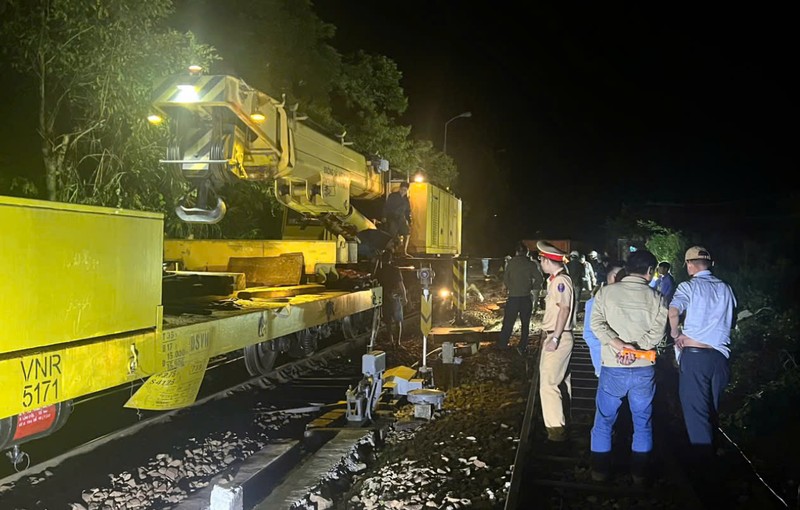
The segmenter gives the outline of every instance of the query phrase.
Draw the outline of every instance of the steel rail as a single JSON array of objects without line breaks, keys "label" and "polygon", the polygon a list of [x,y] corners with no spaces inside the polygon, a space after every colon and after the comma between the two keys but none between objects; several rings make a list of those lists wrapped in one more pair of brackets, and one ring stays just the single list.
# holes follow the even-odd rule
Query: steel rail
[{"label": "steel rail", "polygon": [[533,419],[538,400],[537,398],[539,385],[539,367],[538,363],[531,363],[531,357],[535,360],[538,360],[539,351],[535,349],[533,356],[526,356],[526,364],[527,372],[531,374],[528,397],[521,430],[520,434],[520,438],[512,470],[510,486],[504,507],[505,510],[515,510],[518,506],[518,502],[524,468],[527,461],[527,456],[530,450],[532,431],[534,426]]},{"label": "steel rail", "polygon": [[29,467],[16,473],[0,479],[0,487],[13,483],[23,477],[37,474],[54,467],[67,459],[88,453],[103,445],[113,441],[133,434],[147,427],[168,421],[172,416],[191,408],[199,406],[213,400],[224,398],[234,392],[254,386],[268,387],[273,385],[271,380],[291,381],[300,369],[312,367],[316,362],[345,352],[358,345],[366,345],[372,333],[367,331],[347,340],[343,340],[321,350],[309,357],[289,362],[278,367],[269,373],[253,377],[199,399],[189,406],[161,413],[156,416],[150,417],[129,426],[92,439],[63,453]]}]

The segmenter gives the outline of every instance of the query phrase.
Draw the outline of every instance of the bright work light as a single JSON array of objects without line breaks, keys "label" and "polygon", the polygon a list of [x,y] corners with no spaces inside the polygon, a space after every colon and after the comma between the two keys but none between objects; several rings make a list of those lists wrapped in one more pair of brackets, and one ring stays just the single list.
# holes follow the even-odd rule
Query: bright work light
[{"label": "bright work light", "polygon": [[199,101],[199,96],[196,88],[192,85],[178,85],[177,87],[179,90],[178,94],[175,99],[176,102],[185,103],[191,103]]}]

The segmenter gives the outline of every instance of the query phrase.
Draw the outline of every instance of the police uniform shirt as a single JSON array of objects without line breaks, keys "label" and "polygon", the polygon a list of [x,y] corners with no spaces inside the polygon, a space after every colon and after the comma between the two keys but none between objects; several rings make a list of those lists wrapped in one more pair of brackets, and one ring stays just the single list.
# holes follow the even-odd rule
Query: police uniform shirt
[{"label": "police uniform shirt", "polygon": [[555,330],[559,307],[565,307],[570,311],[563,331],[572,331],[573,327],[572,318],[573,294],[574,296],[572,280],[569,275],[563,270],[553,276],[549,277],[547,283],[547,294],[545,300],[545,306],[542,329],[547,332]]}]

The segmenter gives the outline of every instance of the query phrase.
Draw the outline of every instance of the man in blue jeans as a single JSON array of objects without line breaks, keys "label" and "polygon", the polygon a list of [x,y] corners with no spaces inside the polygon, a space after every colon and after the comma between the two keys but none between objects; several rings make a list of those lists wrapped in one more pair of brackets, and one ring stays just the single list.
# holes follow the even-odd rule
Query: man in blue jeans
[{"label": "man in blue jeans", "polygon": [[655,256],[644,249],[630,254],[625,264],[625,276],[617,283],[603,287],[596,293],[591,316],[591,329],[600,341],[602,365],[597,391],[595,420],[591,433],[592,476],[595,481],[607,481],[611,473],[612,433],[623,398],[627,397],[633,422],[631,473],[635,484],[646,483],[649,457],[653,447],[652,412],[655,389],[655,356],[650,360],[625,351],[651,351],[665,340],[668,310],[660,294],[649,286],[657,264]]}]

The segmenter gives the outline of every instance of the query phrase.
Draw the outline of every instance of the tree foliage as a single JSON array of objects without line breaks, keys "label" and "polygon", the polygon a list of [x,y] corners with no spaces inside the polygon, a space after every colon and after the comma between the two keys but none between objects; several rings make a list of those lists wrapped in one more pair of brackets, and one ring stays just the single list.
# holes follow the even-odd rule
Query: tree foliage
[{"label": "tree foliage", "polygon": [[[169,136],[166,127],[154,128],[146,123],[152,87],[157,78],[182,71],[190,64],[198,64],[214,72],[234,74],[276,98],[286,97],[288,107],[310,116],[309,125],[333,138],[344,133],[355,149],[367,156],[381,155],[400,173],[421,171],[432,181],[447,188],[457,175],[453,161],[435,150],[430,142],[413,140],[410,127],[398,122],[408,104],[400,83],[402,74],[390,58],[359,52],[343,58],[330,44],[336,28],[318,19],[309,0],[234,0],[224,3],[207,0],[176,0],[177,13],[171,0],[99,0],[91,3],[78,0],[7,0],[3,3],[4,19],[0,32],[5,52],[20,78],[32,82],[37,92],[37,130],[41,140],[43,179],[21,178],[1,184],[22,194],[36,193],[35,182],[44,182],[42,193],[47,199],[166,212],[168,234],[176,236],[253,237],[272,229],[276,213],[269,186],[232,186],[225,192],[242,201],[233,206],[225,226],[197,227],[179,223],[172,211],[186,185],[159,165]],[[189,26],[198,30],[198,37],[185,30]]]},{"label": "tree foliage", "polygon": [[651,220],[639,220],[638,225],[645,230],[647,238],[645,245],[647,249],[653,253],[659,262],[665,261],[670,263],[674,269],[680,268],[683,262],[683,257],[684,251],[687,247],[687,241],[685,236],[681,232],[658,224]]},{"label": "tree foliage", "polygon": [[164,23],[172,8],[170,0],[102,0],[95,2],[76,0],[10,0],[5,4],[6,14],[0,35],[15,70],[35,84],[38,91],[38,132],[40,136],[47,198],[53,200],[162,211],[168,209],[179,186],[159,169],[158,158],[163,157],[166,132],[149,128],[146,121],[152,87],[155,78],[184,69],[191,63],[209,64],[215,57],[212,49],[197,42],[191,34],[181,34],[167,28]]},{"label": "tree foliage", "polygon": [[335,32],[335,27],[319,19],[313,11],[311,2],[307,0],[229,0],[225,2],[214,0],[176,0],[176,14],[172,21],[175,27],[191,31],[205,42],[214,46],[224,58],[209,69],[212,73],[231,74],[244,79],[248,84],[277,99],[285,95],[288,105],[298,105],[304,112],[323,124],[330,120],[330,89],[341,71],[341,55],[329,44]]},{"label": "tree foliage", "polygon": [[396,173],[409,175],[422,174],[427,180],[445,188],[451,187],[457,175],[457,170],[453,160],[434,148],[432,142],[425,140],[414,140],[411,136],[411,127],[400,124],[399,119],[409,105],[400,84],[402,74],[395,62],[384,56],[359,51],[344,58],[342,70],[333,88],[333,113],[342,129],[346,130],[356,147],[365,154],[378,155],[388,160]]},{"label": "tree foliage", "polygon": [[[399,121],[409,103],[400,84],[402,75],[395,62],[384,56],[359,51],[344,57],[330,44],[337,28],[320,20],[314,12],[311,2],[304,0],[233,0],[223,3],[210,0],[178,0],[175,23],[193,30],[216,48],[224,58],[210,69],[212,73],[233,74],[242,78],[250,85],[278,99],[285,98],[287,107],[308,118],[302,122],[335,140],[344,135],[344,140],[352,143],[352,148],[368,157],[378,156],[389,161],[395,176],[423,172],[429,180],[444,187],[451,185],[457,173],[454,162],[434,149],[432,143],[413,139],[410,128]],[[232,216],[210,234],[228,237],[253,234],[246,225],[233,225],[232,218],[246,218],[250,225],[270,223],[275,217],[275,204],[267,186],[259,192],[239,192],[237,196],[239,210],[262,211],[262,215],[245,214]],[[222,25],[217,22],[222,16],[228,21]]]}]

